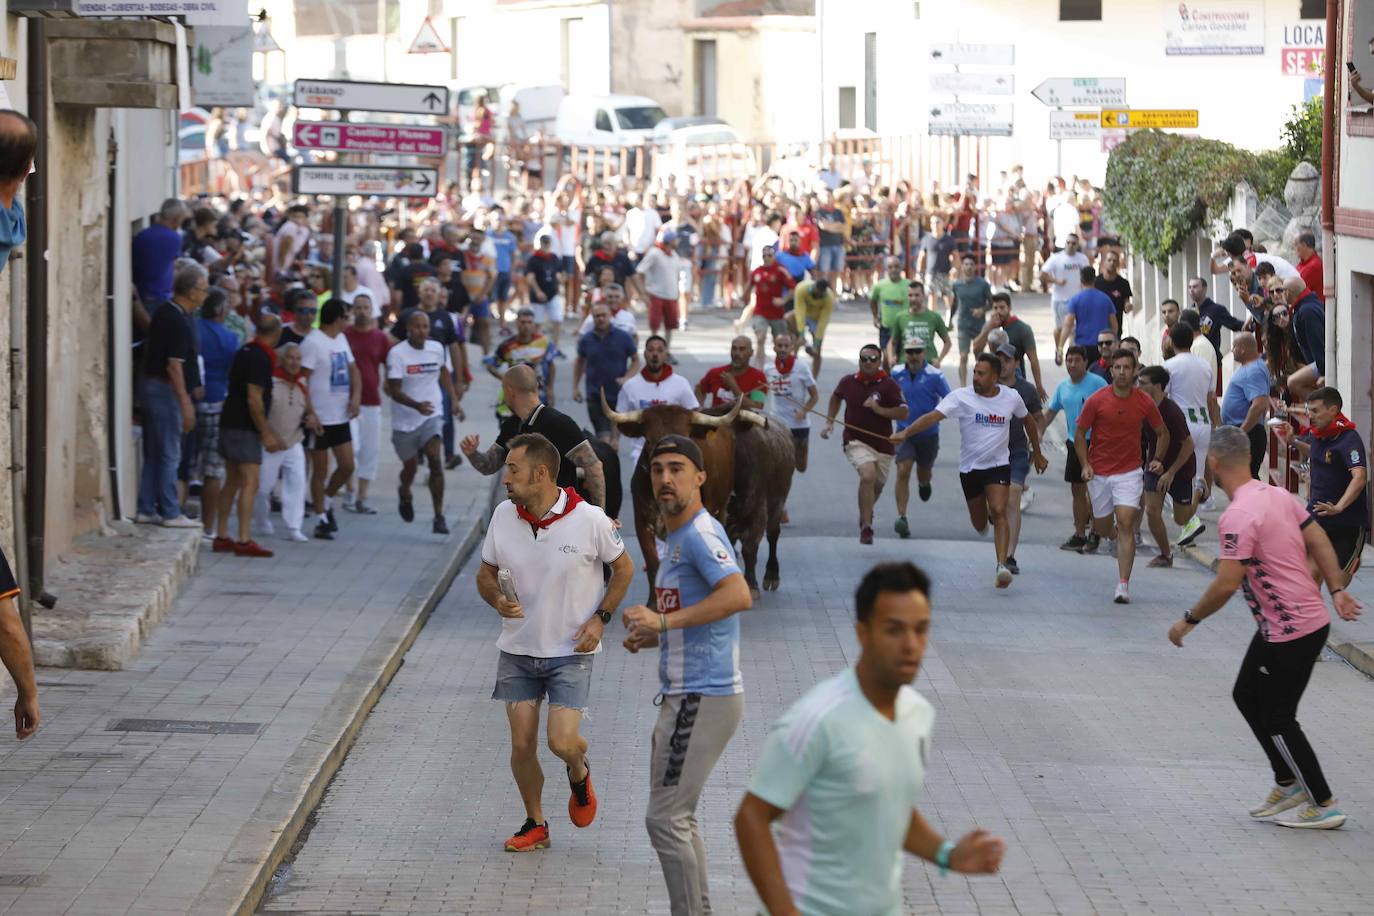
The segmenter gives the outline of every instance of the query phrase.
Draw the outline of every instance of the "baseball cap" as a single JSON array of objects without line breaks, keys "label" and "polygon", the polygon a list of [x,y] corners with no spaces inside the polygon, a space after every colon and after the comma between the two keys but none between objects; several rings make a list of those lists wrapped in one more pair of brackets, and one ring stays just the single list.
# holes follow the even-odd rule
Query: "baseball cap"
[{"label": "baseball cap", "polygon": [[925,341],[919,337],[912,337],[905,342],[904,347],[904,351],[923,351],[927,348]]},{"label": "baseball cap", "polygon": [[999,356],[1006,356],[1014,359],[1017,355],[1016,349],[1011,343],[1007,342],[997,347],[996,352]]},{"label": "baseball cap", "polygon": [[674,434],[664,436],[658,440],[651,453],[650,458],[670,454],[678,454],[688,458],[700,470],[704,470],[704,461],[700,449],[694,441],[687,437]]},{"label": "baseball cap", "polygon": [[677,233],[672,230],[666,230],[662,233],[661,240],[663,244],[670,244],[676,241]]}]

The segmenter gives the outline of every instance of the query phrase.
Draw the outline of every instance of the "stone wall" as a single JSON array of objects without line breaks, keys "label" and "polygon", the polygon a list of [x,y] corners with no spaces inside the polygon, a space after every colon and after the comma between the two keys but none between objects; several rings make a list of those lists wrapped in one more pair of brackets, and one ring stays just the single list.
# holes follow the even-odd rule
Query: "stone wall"
[{"label": "stone wall", "polygon": [[611,88],[614,93],[646,96],[657,101],[670,116],[691,114],[691,85],[687,78],[687,44],[684,40],[680,25],[694,14],[693,0],[617,0],[611,7]]}]

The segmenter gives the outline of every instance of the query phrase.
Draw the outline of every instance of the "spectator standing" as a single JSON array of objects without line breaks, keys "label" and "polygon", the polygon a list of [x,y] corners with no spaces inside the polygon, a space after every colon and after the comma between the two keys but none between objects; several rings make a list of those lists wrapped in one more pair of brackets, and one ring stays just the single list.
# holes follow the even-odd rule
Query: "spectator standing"
[{"label": "spectator standing", "polygon": [[293,272],[299,261],[303,261],[308,253],[312,235],[309,226],[310,210],[305,204],[296,204],[287,208],[284,219],[278,228],[273,238],[272,252],[274,256],[273,265],[277,273]]},{"label": "spectator standing", "polygon": [[20,190],[34,163],[38,139],[36,124],[26,116],[13,110],[0,110],[0,272],[7,265],[11,251],[24,243],[27,236],[26,219]]},{"label": "spectator standing", "polygon": [[228,300],[222,289],[212,289],[206,296],[200,310],[198,325],[203,374],[204,395],[196,407],[197,468],[194,475],[202,482],[201,499],[201,520],[206,537],[212,539],[215,533],[219,491],[225,478],[224,460],[218,449],[220,419],[227,395],[229,370],[240,344],[238,337],[224,325],[228,310]]},{"label": "spectator standing", "polygon": [[923,276],[930,293],[932,309],[942,312],[954,312],[950,277],[952,269],[951,257],[957,249],[957,241],[948,233],[946,221],[937,215],[931,218],[931,231],[920,240],[917,270],[918,275]]},{"label": "spectator standing", "polygon": [[1233,315],[1223,306],[1212,300],[1208,294],[1208,282],[1201,277],[1194,277],[1188,281],[1188,292],[1190,304],[1197,311],[1199,318],[1199,331],[1211,345],[1215,354],[1216,376],[1219,394],[1222,362],[1221,333],[1222,328],[1237,332],[1243,329],[1244,323]]},{"label": "spectator standing", "polygon": [[285,310],[289,315],[290,324],[282,328],[278,345],[299,344],[314,330],[319,308],[315,295],[309,289],[296,288],[287,291]]},{"label": "spectator standing", "polygon": [[[312,331],[302,344],[302,366],[308,381],[311,404],[320,424],[320,431],[311,433],[305,444],[310,453],[312,501],[315,514],[315,538],[331,541],[338,527],[331,502],[353,475],[355,468],[354,450],[349,421],[360,413],[362,387],[358,368],[343,331],[348,320],[342,300],[331,299],[321,308],[320,327]],[[329,475],[329,457],[332,452],[336,465],[333,475]]]},{"label": "spectator standing", "polygon": [[[284,445],[268,423],[276,358],[273,350],[279,339],[281,327],[279,319],[270,313],[264,313],[258,320],[255,339],[238,350],[230,370],[227,396],[221,418],[219,448],[226,462],[226,481],[220,493],[217,522],[217,535],[212,544],[213,552],[231,552],[238,556],[264,558],[273,556],[273,552],[255,543],[251,537],[253,511],[264,452],[280,452]],[[229,537],[230,518],[237,506],[238,539]]]},{"label": "spectator standing", "polygon": [[818,198],[818,206],[814,213],[819,236],[818,277],[828,281],[832,288],[837,289],[841,273],[845,267],[845,250],[849,235],[850,227],[844,210],[836,206],[832,189],[827,188],[820,191]]},{"label": "spectator standing", "polygon": [[573,399],[580,402],[584,399],[583,378],[585,373],[585,400],[593,431],[598,438],[618,449],[618,433],[605,414],[601,404],[616,404],[622,384],[637,372],[640,361],[634,337],[612,324],[611,311],[606,303],[592,306],[590,318],[593,327],[579,338],[572,374]]},{"label": "spectator standing", "polygon": [[381,370],[385,366],[391,343],[389,336],[378,327],[371,305],[365,298],[355,299],[352,310],[353,323],[343,331],[356,363],[362,388],[359,415],[351,421],[351,434],[356,444],[357,474],[357,488],[355,497],[345,501],[345,506],[356,513],[369,515],[377,513],[367,502],[371,482],[376,479],[380,455],[382,414],[381,399]]},{"label": "spectator standing", "polygon": [[1295,251],[1299,258],[1296,268],[1308,291],[1316,296],[1319,302],[1324,303],[1324,267],[1322,259],[1316,248],[1315,234],[1310,231],[1301,232],[1295,241]]},{"label": "spectator standing", "polygon": [[1129,281],[1119,273],[1121,257],[1117,249],[1108,247],[1101,252],[1102,264],[1101,274],[1097,277],[1094,284],[1095,288],[1107,294],[1113,304],[1116,316],[1118,332],[1124,327],[1124,314],[1132,312],[1134,308],[1132,287]]},{"label": "spectator standing", "polygon": [[131,278],[146,309],[155,309],[158,305],[172,299],[174,266],[182,251],[182,238],[179,229],[186,219],[189,209],[178,198],[167,198],[162,204],[155,221],[135,235],[132,244]]},{"label": "spectator standing", "polygon": [[1237,427],[1249,437],[1251,457],[1251,476],[1258,479],[1267,447],[1265,419],[1269,411],[1271,381],[1267,366],[1260,357],[1256,340],[1252,333],[1243,331],[1233,335],[1232,352],[1236,366],[1225,392],[1221,406],[1221,424]]},{"label": "spectator standing", "polygon": [[[506,226],[503,217],[497,214],[490,217],[490,225],[486,240],[495,252],[495,278],[491,296],[493,304],[503,316],[512,298],[512,275],[518,244],[516,237]],[[553,337],[556,345],[561,324],[561,318],[554,325]]]},{"label": "spectator standing", "polygon": [[302,442],[306,430],[318,431],[319,424],[310,407],[308,385],[301,371],[301,351],[298,344],[285,344],[277,353],[277,365],[272,374],[269,404],[266,411],[268,425],[282,445],[275,451],[264,448],[253,520],[259,529],[270,533],[268,484],[281,480],[281,515],[286,528],[285,539],[305,543],[310,539],[301,530],[304,517],[307,487],[305,454]]},{"label": "spectator standing", "polygon": [[1290,324],[1292,339],[1296,345],[1303,368],[1291,375],[1287,381],[1287,388],[1294,401],[1303,402],[1326,373],[1325,307],[1316,294],[1302,286],[1303,281],[1299,278],[1291,278],[1283,283],[1291,316]]}]

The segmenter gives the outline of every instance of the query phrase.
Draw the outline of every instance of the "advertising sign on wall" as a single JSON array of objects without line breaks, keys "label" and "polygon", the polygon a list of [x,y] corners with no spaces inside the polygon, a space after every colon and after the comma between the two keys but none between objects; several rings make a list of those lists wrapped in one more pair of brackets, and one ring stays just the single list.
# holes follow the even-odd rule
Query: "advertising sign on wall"
[{"label": "advertising sign on wall", "polygon": [[1265,47],[1263,0],[1204,0],[1197,2],[1182,0],[1163,0],[1166,55],[1175,56],[1222,55],[1263,55]]}]

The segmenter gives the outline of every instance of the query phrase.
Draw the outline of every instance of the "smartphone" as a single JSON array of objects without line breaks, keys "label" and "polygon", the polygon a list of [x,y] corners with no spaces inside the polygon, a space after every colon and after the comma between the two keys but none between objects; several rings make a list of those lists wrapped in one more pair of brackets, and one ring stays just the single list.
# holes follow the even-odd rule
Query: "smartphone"
[{"label": "smartphone", "polygon": [[1354,61],[1347,61],[1346,64],[1347,70],[1351,73],[1353,73],[1357,70],[1353,62]]}]

